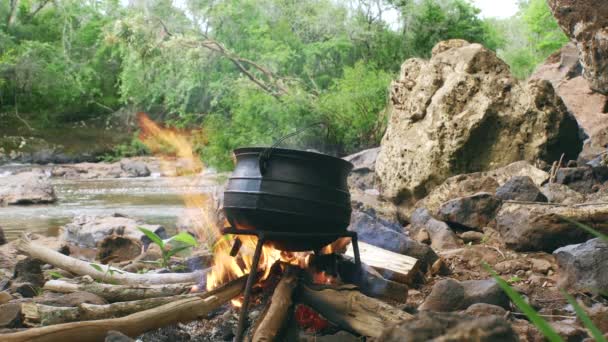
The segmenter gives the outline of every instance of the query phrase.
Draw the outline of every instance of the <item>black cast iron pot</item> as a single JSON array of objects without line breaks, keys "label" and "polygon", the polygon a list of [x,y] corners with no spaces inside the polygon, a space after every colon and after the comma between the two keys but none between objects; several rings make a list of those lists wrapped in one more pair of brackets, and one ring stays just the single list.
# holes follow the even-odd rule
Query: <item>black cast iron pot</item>
[{"label": "black cast iron pot", "polygon": [[[314,152],[278,148],[247,147],[234,150],[236,158],[236,168],[229,179],[224,195],[224,211],[229,222],[234,228],[242,229],[306,234],[303,238],[282,238],[268,241],[276,248],[288,251],[316,250],[332,242],[344,232],[349,224],[351,212],[350,196],[347,183],[347,177],[354,165],[342,159]],[[330,235],[319,238],[320,233]]]}]

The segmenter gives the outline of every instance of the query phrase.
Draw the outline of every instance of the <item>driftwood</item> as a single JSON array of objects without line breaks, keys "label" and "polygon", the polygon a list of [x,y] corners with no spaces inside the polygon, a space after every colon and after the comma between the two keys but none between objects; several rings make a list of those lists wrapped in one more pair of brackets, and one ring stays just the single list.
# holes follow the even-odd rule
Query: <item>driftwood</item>
[{"label": "driftwood", "polygon": [[83,303],[75,307],[58,307],[30,302],[23,303],[21,307],[24,318],[24,323],[29,326],[38,325],[44,326],[70,322],[80,321],[95,320],[126,316],[138,312],[150,309],[179,300],[192,297],[196,295],[180,295],[176,296],[154,298],[132,301],[121,302],[104,305],[99,305]]},{"label": "driftwood", "polygon": [[287,270],[274,290],[271,300],[253,335],[252,342],[264,342],[275,341],[285,323],[290,316],[289,312],[293,303],[292,297],[295,289],[298,284],[298,272],[291,268],[287,268]]},{"label": "driftwood", "polygon": [[60,324],[0,335],[0,340],[4,342],[26,342],[83,341],[103,341],[108,331],[115,330],[132,337],[138,336],[144,332],[180,322],[188,322],[206,315],[227,302],[242,292],[247,277],[241,277],[221,287],[209,292],[189,298],[182,299],[154,308],[119,318],[107,319]]},{"label": "driftwood", "polygon": [[112,285],[93,282],[91,283],[75,283],[62,280],[51,280],[46,282],[42,289],[62,293],[69,293],[81,291],[92,293],[97,295],[111,302],[115,302],[130,301],[149,298],[172,296],[188,293],[193,284],[144,285],[140,286],[116,285]]},{"label": "driftwood", "polygon": [[18,249],[34,258],[41,260],[44,262],[78,275],[88,275],[97,280],[119,284],[133,285],[152,284],[194,283],[198,283],[205,272],[204,270],[199,272],[187,273],[142,274],[130,273],[119,270],[106,265],[97,265],[101,271],[94,267],[88,262],[76,259],[62,254],[39,244],[32,242],[27,236],[23,236],[17,244]]},{"label": "driftwood", "polygon": [[[390,251],[359,241],[359,245],[361,261],[379,271],[382,276],[387,279],[396,281],[405,284],[411,284],[414,277],[419,267],[419,263],[417,259],[412,257],[400,254]],[[352,243],[348,248],[345,254],[350,257],[354,257]]]},{"label": "driftwood", "polygon": [[357,290],[355,286],[347,285],[331,288],[324,287],[317,289],[305,284],[300,284],[298,301],[311,307],[330,321],[345,330],[368,337],[374,338],[378,338],[384,329],[393,324],[412,318],[413,316],[405,312],[383,302],[366,296]]}]

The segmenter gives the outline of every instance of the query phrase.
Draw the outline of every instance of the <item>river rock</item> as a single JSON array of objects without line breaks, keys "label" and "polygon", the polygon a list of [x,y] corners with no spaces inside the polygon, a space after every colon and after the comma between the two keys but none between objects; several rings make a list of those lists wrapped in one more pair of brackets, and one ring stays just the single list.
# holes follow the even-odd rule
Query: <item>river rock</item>
[{"label": "river rock", "polygon": [[434,250],[439,251],[447,249],[452,249],[461,247],[463,245],[461,241],[445,222],[434,219],[426,209],[420,208],[413,213],[411,223],[411,231],[416,233],[424,231],[428,233],[431,242],[431,246]]},{"label": "river rock", "polygon": [[399,79],[392,83],[390,101],[392,110],[387,130],[383,138],[376,168],[383,195],[397,202],[412,202],[423,197],[451,175],[495,169],[520,160],[554,162],[564,153],[567,160],[576,158],[582,147],[578,125],[548,81],[533,80],[523,84],[510,74],[508,66],[491,51],[478,44],[473,44],[460,40],[440,42],[429,62],[419,59],[409,59],[402,66]]},{"label": "river rock", "polygon": [[547,199],[549,203],[566,204],[577,204],[585,202],[585,196],[563,184],[551,183],[546,183],[540,190]]},{"label": "river rock", "polygon": [[151,175],[150,171],[147,166],[144,162],[140,161],[125,159],[120,162],[120,168],[125,172],[128,177],[147,177]]},{"label": "river rock", "polygon": [[428,246],[411,239],[403,233],[403,228],[397,223],[390,222],[363,212],[354,211],[351,218],[349,230],[357,232],[359,240],[397,253],[411,256],[420,260],[423,270],[426,270],[438,257],[434,251]]},{"label": "river rock", "polygon": [[583,68],[583,75],[593,89],[601,93],[608,94],[608,3],[604,0],[549,0],[548,3],[559,25],[570,38],[575,42],[579,52],[579,60]]},{"label": "river rock", "polygon": [[484,234],[480,232],[474,231],[467,231],[460,234],[460,238],[466,243],[471,243],[476,244],[481,242],[484,238]]},{"label": "river rock", "polygon": [[460,282],[456,280],[448,278],[437,282],[433,287],[429,295],[418,309],[422,310],[446,312],[451,311],[463,310],[476,303],[483,303],[496,305],[508,309],[509,307],[509,299],[494,279],[480,280],[472,280]]},{"label": "river rock", "polygon": [[403,341],[414,342],[439,341],[458,341],[499,342],[514,342],[519,340],[509,323],[504,318],[495,316],[477,317],[462,314],[450,313],[428,312],[420,312],[413,319],[391,326],[384,331],[379,340],[385,342],[399,342]]},{"label": "river rock", "polygon": [[164,231],[163,226],[145,224],[134,219],[115,214],[112,216],[90,216],[82,215],[75,218],[73,222],[64,226],[63,239],[69,243],[82,247],[90,248],[94,248],[107,237],[113,235],[123,236],[139,240],[146,236],[136,227],[142,227],[157,233]]},{"label": "river rock", "polygon": [[566,288],[595,293],[608,293],[608,242],[596,237],[582,244],[570,245],[558,249],[553,252],[557,260],[559,266],[560,286]]},{"label": "river rock", "polygon": [[[417,202],[414,208],[426,208],[432,213],[436,213],[442,204],[452,199],[468,196],[481,192],[495,193],[498,188],[503,185],[510,179],[517,176],[527,176],[531,178],[535,185],[539,186],[549,178],[549,174],[535,167],[527,161],[519,161],[497,169],[489,171],[458,175],[449,178],[439,186],[432,190],[430,194],[423,199]],[[411,212],[406,212],[406,217],[411,216]]]},{"label": "river rock", "polygon": [[496,197],[502,200],[526,201],[533,202],[547,202],[547,199],[534,183],[530,177],[526,176],[515,176],[496,190]]},{"label": "river rock", "polygon": [[349,187],[363,190],[375,188],[376,179],[375,168],[376,161],[380,148],[379,147],[361,151],[355,154],[343,158],[352,163],[354,167],[348,178]]},{"label": "river rock", "polygon": [[491,304],[483,303],[476,303],[469,306],[465,311],[466,314],[477,317],[483,317],[487,316],[492,315],[503,317],[508,313],[503,307]]},{"label": "river rock", "polygon": [[0,328],[18,328],[21,324],[21,304],[17,303],[9,303],[7,304],[0,305]]},{"label": "river rock", "polygon": [[608,167],[606,166],[593,167],[587,166],[571,168],[560,168],[556,173],[555,182],[559,184],[563,184],[580,193],[587,194],[594,192],[596,185],[600,185],[608,180]]},{"label": "river rock", "polygon": [[0,205],[42,204],[55,202],[56,198],[54,190],[47,177],[40,171],[35,170],[28,172],[24,172],[4,177],[0,177]]},{"label": "river rock", "polygon": [[562,219],[564,217],[588,225],[601,232],[608,233],[608,205],[604,203],[594,203],[571,206],[552,204],[518,203],[504,202],[496,217],[497,228],[507,246],[517,251],[541,251],[552,252],[556,249],[569,244],[583,242],[589,238],[589,234],[577,226]]},{"label": "river rock", "polygon": [[502,201],[494,196],[490,193],[478,193],[473,195],[454,199],[442,204],[437,213],[436,217],[443,221],[456,226],[480,231],[491,222],[493,221],[497,212],[501,205]]}]

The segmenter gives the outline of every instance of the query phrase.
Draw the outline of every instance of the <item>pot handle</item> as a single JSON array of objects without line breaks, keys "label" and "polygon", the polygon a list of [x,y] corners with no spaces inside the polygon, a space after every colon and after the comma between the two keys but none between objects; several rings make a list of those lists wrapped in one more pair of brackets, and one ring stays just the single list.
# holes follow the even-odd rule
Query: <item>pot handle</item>
[{"label": "pot handle", "polygon": [[261,175],[265,174],[267,170],[269,165],[269,161],[273,150],[280,146],[284,141],[305,131],[312,127],[319,126],[325,126],[324,122],[316,122],[286,135],[280,138],[272,145],[261,152],[258,159],[259,169]]}]

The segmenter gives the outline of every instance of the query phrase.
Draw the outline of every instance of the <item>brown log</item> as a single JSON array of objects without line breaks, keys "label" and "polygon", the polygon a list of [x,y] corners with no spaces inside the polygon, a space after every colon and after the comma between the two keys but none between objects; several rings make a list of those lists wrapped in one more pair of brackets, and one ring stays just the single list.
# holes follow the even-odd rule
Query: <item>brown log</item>
[{"label": "brown log", "polygon": [[253,335],[252,342],[264,342],[275,341],[289,317],[289,311],[293,304],[292,295],[298,283],[298,272],[292,268],[288,268],[275,288],[270,302]]},{"label": "brown log", "polygon": [[189,298],[179,300],[154,308],[119,318],[68,323],[55,325],[6,334],[0,334],[0,341],[7,342],[26,342],[83,341],[103,341],[108,331],[115,330],[131,337],[137,336],[147,331],[155,329],[180,322],[188,322],[204,316],[227,302],[242,292],[246,280],[246,276],[230,282],[221,287],[209,292]]},{"label": "brown log", "polygon": [[125,272],[106,265],[97,265],[101,271],[91,265],[91,263],[76,259],[62,254],[39,244],[32,242],[27,236],[23,236],[19,241],[17,245],[18,249],[36,259],[81,276],[88,275],[97,280],[110,283],[130,285],[155,284],[190,283],[198,283],[205,273],[206,270],[190,273],[140,274]]},{"label": "brown log", "polygon": [[101,305],[83,303],[76,307],[58,307],[41,304],[33,302],[22,303],[21,306],[24,317],[24,323],[29,326],[40,325],[45,326],[70,322],[79,321],[95,320],[126,316],[138,312],[146,310],[179,300],[192,297],[196,295],[180,295],[178,296],[152,298]]},{"label": "brown log", "polygon": [[343,329],[360,335],[372,338],[378,338],[384,329],[393,324],[412,318],[413,316],[379,300],[366,296],[357,290],[355,286],[351,285],[329,288],[325,287],[316,289],[311,286],[301,283],[298,292],[299,293],[298,300],[314,309],[328,320]]},{"label": "brown log", "polygon": [[66,293],[71,293],[81,291],[92,293],[97,295],[105,299],[110,302],[117,302],[130,301],[142,299],[172,296],[188,293],[192,287],[193,283],[181,284],[153,285],[130,286],[126,285],[114,285],[98,283],[94,282],[90,283],[77,283],[60,280],[50,280],[45,283],[43,289],[55,292]]},{"label": "brown log", "polygon": [[[379,271],[382,276],[387,279],[396,281],[405,284],[411,285],[414,277],[419,267],[419,263],[418,259],[405,255],[400,254],[369,244],[358,241],[360,251],[361,261]],[[351,243],[346,251],[345,255],[354,258],[354,251]]]}]

